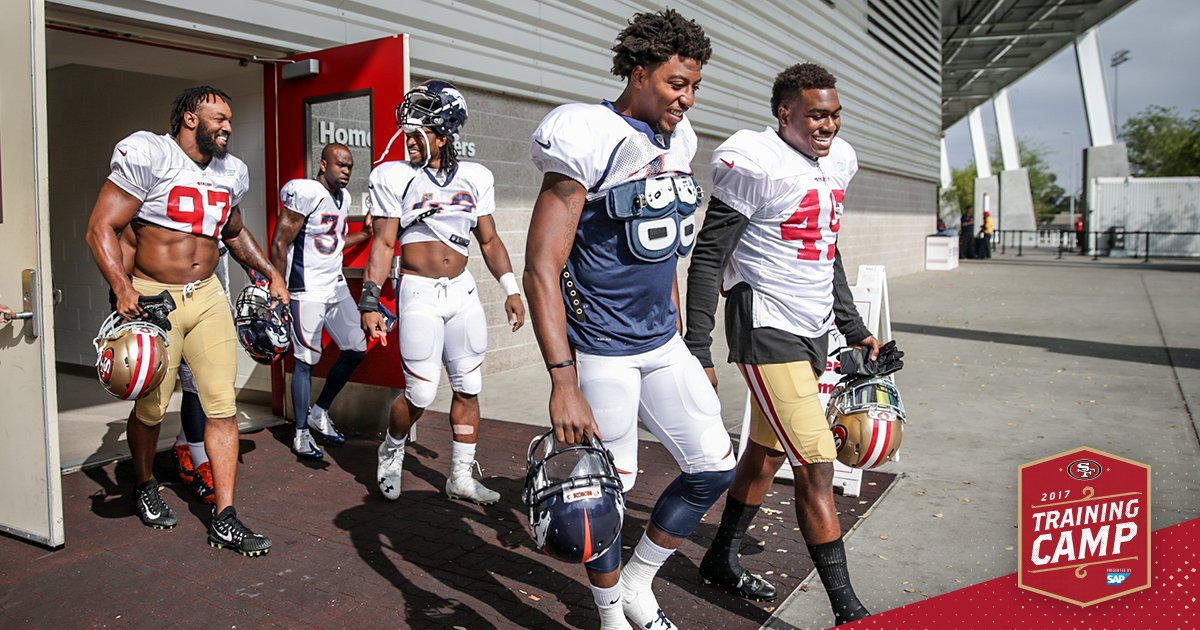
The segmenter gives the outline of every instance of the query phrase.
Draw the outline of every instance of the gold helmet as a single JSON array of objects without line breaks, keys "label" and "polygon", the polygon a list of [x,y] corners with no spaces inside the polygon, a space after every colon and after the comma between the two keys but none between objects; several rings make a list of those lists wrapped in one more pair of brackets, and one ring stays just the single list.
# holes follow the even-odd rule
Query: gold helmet
[{"label": "gold helmet", "polygon": [[833,433],[839,461],[849,467],[865,469],[874,468],[894,458],[898,452],[902,442],[903,424],[907,422],[906,413],[897,388],[889,378],[872,377],[868,378],[848,378],[837,384],[832,391],[826,414]]},{"label": "gold helmet", "polygon": [[102,323],[99,333],[93,342],[97,352],[96,368],[100,382],[111,395],[124,400],[136,400],[155,390],[163,380],[168,366],[168,340],[166,332],[160,327],[147,321],[124,321],[119,313],[114,312]]}]

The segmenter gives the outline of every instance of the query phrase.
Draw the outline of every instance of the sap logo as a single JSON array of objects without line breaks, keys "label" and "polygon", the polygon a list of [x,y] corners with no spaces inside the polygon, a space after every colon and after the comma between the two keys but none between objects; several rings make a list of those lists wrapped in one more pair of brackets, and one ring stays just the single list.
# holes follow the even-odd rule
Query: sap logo
[{"label": "sap logo", "polygon": [[1116,586],[1121,584],[1129,577],[1130,573],[1128,572],[1109,572],[1106,576],[1106,584],[1110,586]]}]

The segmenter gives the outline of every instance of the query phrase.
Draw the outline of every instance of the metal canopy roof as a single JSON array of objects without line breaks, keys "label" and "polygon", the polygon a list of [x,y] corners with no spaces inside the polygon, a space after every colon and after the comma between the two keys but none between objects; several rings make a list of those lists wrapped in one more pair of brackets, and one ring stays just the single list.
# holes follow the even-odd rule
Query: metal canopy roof
[{"label": "metal canopy roof", "polygon": [[1131,4],[1135,0],[942,0],[942,128],[947,129],[1002,89],[1012,84],[1065,47],[1072,45],[1076,38]]}]

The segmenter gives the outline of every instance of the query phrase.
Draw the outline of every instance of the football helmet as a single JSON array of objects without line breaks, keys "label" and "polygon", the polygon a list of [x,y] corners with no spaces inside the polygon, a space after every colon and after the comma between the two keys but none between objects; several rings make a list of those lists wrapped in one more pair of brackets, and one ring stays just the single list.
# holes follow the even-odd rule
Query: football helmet
[{"label": "football helmet", "polygon": [[574,563],[585,563],[597,558],[611,549],[621,530],[625,503],[622,484],[611,455],[594,436],[585,443],[576,445],[559,445],[551,431],[532,440],[528,452],[528,469],[523,499],[527,508],[534,542],[538,549],[561,560]]},{"label": "football helmet", "polygon": [[168,335],[162,328],[154,323],[139,320],[125,321],[118,312],[113,312],[103,322],[93,343],[97,353],[96,368],[100,382],[111,395],[122,400],[136,400],[154,391],[161,383],[167,371],[168,363]]},{"label": "football helmet", "polygon": [[890,379],[882,377],[845,378],[832,389],[826,413],[834,438],[838,460],[848,467],[866,469],[874,468],[896,457],[902,442],[903,425],[908,421],[898,389]]},{"label": "football helmet", "polygon": [[439,80],[429,80],[406,93],[402,102],[396,107],[396,124],[408,134],[420,128],[428,128],[453,141],[458,139],[459,132],[467,120],[468,112],[464,97],[451,83]]},{"label": "football helmet", "polygon": [[255,285],[249,285],[240,294],[235,304],[235,323],[238,340],[247,352],[257,363],[269,365],[277,361],[291,348],[290,331],[290,315],[282,302],[270,295],[265,288]]}]

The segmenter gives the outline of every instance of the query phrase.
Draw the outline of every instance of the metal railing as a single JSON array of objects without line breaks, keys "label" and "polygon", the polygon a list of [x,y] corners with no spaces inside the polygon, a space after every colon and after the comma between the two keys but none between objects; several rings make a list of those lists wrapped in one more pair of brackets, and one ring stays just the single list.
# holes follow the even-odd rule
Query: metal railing
[{"label": "metal railing", "polygon": [[[1151,256],[1152,237],[1200,237],[1200,231],[1168,231],[1152,230],[1120,231],[1116,230],[1077,232],[1069,229],[1043,229],[1034,230],[997,230],[999,254],[1005,255],[1010,244],[1016,248],[1018,257],[1022,256],[1028,240],[1030,249],[1056,248],[1057,252],[1056,259],[1062,259],[1064,252],[1078,251],[1080,255],[1092,254],[1092,260],[1098,260],[1102,252],[1107,257],[1115,251],[1132,251],[1134,255],[1129,258],[1141,258],[1143,262],[1150,262]],[[1161,246],[1156,256],[1200,256],[1200,240],[1187,251],[1181,251],[1177,248],[1165,252]],[[1084,236],[1084,244],[1079,242],[1079,236]]]}]

